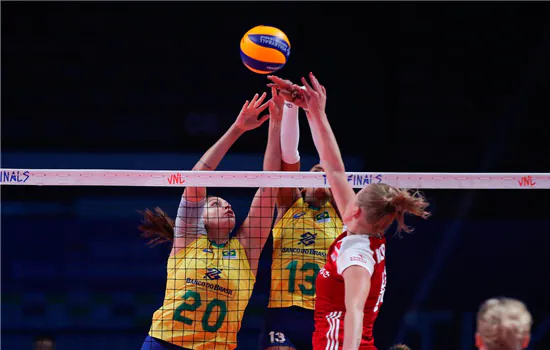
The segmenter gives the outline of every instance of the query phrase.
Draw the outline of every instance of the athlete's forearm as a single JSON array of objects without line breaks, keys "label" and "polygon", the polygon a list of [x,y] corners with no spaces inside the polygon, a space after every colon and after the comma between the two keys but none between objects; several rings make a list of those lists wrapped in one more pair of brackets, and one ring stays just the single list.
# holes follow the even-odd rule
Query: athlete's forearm
[{"label": "athlete's forearm", "polygon": [[235,141],[245,132],[234,125],[232,125],[218,141],[211,147],[207,151],[196,164],[193,168],[193,170],[204,170],[202,171],[215,170],[223,158],[231,147],[235,142]]},{"label": "athlete's forearm", "polygon": [[[227,152],[234,143],[244,132],[233,124],[220,139],[211,147],[208,150],[195,165],[192,170],[197,171],[208,171],[215,170]],[[206,196],[206,187],[187,187],[184,191],[183,196],[187,201],[198,202]]]},{"label": "athlete's forearm", "polygon": [[298,148],[300,135],[299,132],[299,107],[289,102],[284,102],[283,115],[281,123],[281,155],[282,161],[288,164],[296,164],[300,159]]},{"label": "athlete's forearm", "polygon": [[362,336],[362,332],[363,312],[358,309],[351,309],[346,311],[344,322],[344,339],[343,350],[355,350],[359,348]]},{"label": "athlete's forearm", "polygon": [[281,171],[281,139],[280,141],[281,133],[281,122],[270,118],[269,125],[268,139],[264,158],[263,169],[265,171]]},{"label": "athlete's forearm", "polygon": [[325,113],[321,114],[323,115],[307,118],[312,132],[313,139],[321,160],[321,164],[325,169],[326,171],[341,172],[345,172],[345,169],[340,150],[334,134]]},{"label": "athlete's forearm", "polygon": [[[267,187],[258,189],[252,201],[249,213],[243,224],[248,233],[248,237],[243,237],[247,251],[249,261],[257,268],[257,261],[259,260],[261,252],[270,233],[273,219],[276,197],[277,199],[277,188]],[[268,140],[264,158],[263,171],[279,171],[281,167],[280,130],[280,122],[270,118],[269,125]]]}]

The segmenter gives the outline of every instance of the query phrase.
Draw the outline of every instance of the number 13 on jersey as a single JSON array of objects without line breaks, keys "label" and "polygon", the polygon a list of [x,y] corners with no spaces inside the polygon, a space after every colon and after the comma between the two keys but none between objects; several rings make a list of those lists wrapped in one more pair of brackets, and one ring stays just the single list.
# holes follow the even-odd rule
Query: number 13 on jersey
[{"label": "number 13 on jersey", "polygon": [[316,285],[315,287],[316,279],[320,269],[318,264],[310,262],[307,262],[302,265],[301,268],[298,268],[299,261],[290,261],[286,268],[289,270],[288,285],[288,292],[293,293],[295,292],[296,279],[296,275],[298,270],[305,274],[304,281],[311,285],[310,287],[300,283],[298,287],[303,295],[311,296],[315,295]]}]

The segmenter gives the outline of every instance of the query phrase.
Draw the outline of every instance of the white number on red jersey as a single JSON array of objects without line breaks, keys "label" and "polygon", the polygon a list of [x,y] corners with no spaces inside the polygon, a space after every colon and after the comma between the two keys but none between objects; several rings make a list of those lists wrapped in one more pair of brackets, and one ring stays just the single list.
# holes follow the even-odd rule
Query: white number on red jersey
[{"label": "white number on red jersey", "polygon": [[385,258],[385,244],[383,244],[375,251],[377,259],[377,263],[381,263]]},{"label": "white number on red jersey", "polygon": [[380,306],[383,301],[385,291],[386,287],[387,280],[386,271],[386,267],[384,267],[384,270],[382,274],[382,280],[380,292],[377,302],[373,310],[375,312],[377,312],[378,311]]}]

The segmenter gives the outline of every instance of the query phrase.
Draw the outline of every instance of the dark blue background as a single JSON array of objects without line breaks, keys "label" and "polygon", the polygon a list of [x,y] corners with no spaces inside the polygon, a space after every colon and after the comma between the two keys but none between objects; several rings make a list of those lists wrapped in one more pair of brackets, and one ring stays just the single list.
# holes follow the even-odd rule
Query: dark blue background
[{"label": "dark blue background", "polygon": [[[239,60],[238,43],[245,31],[261,23],[284,29],[292,44],[290,59],[279,75],[295,80],[313,70],[328,90],[328,114],[350,171],[519,172],[550,172],[550,149],[548,145],[550,34],[550,7],[544,3],[374,3],[255,2],[245,3],[129,3],[2,3],[2,167],[33,168],[190,169],[206,149],[213,144],[234,119],[245,99],[265,89],[266,77],[248,72]],[[151,314],[162,302],[168,247],[146,248],[136,228],[140,219],[135,210],[160,205],[174,216],[181,189],[167,188],[39,188],[2,186],[2,340],[4,349],[30,349],[32,336],[46,332],[57,337],[58,349],[138,349],[150,325]],[[474,312],[484,299],[500,294],[525,299],[535,318],[532,349],[549,349],[550,314],[547,258],[550,241],[548,191],[439,190],[426,192],[435,216],[427,222],[410,221],[417,226],[415,235],[390,239],[388,254],[388,289],[376,329],[377,342],[382,350],[400,338],[416,349],[473,349]],[[219,168],[225,170],[260,170],[267,130],[265,126],[240,138]],[[265,308],[270,246],[265,251],[255,293],[245,316],[239,342],[243,350],[255,347]],[[244,216],[252,194],[251,190],[215,189],[233,203],[240,218]],[[306,122],[302,117],[301,151],[305,169],[317,161]]]}]

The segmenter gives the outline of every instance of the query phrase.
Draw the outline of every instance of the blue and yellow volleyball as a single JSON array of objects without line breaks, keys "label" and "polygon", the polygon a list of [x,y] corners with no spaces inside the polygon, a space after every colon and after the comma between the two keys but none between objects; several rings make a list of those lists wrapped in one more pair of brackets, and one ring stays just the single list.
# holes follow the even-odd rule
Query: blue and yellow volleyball
[{"label": "blue and yellow volleyball", "polygon": [[240,44],[240,49],[241,59],[244,65],[250,70],[259,74],[270,74],[282,68],[286,63],[290,54],[290,43],[285,33],[279,29],[274,27],[261,25],[250,29],[243,37]]}]

